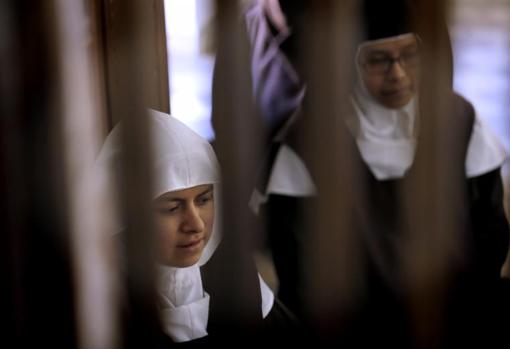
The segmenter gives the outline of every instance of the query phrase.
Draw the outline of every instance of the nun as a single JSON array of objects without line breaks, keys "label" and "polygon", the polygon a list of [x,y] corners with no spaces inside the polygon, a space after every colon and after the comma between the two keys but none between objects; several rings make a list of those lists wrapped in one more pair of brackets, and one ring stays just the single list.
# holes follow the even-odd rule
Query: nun
[{"label": "nun", "polygon": [[[509,287],[501,277],[501,270],[507,254],[509,231],[504,209],[501,168],[508,156],[498,139],[483,121],[469,101],[453,91],[451,50],[446,25],[441,25],[438,47],[443,50],[442,68],[434,70],[446,76],[431,76],[426,66],[436,62],[424,61],[423,49],[431,49],[416,30],[416,9],[412,1],[398,0],[384,2],[365,0],[362,6],[362,33],[354,59],[356,75],[351,94],[352,112],[346,118],[347,127],[355,143],[360,162],[360,175],[364,180],[364,197],[366,204],[361,215],[368,224],[360,224],[358,230],[363,242],[367,264],[365,275],[369,287],[366,305],[361,307],[363,315],[358,318],[358,334],[366,324],[372,324],[377,333],[400,348],[416,345],[416,324],[411,324],[413,316],[404,279],[412,279],[417,276],[405,275],[406,264],[414,263],[412,253],[428,248],[422,245],[410,248],[408,242],[421,234],[417,241],[428,242],[436,247],[435,259],[442,262],[441,273],[447,274],[442,282],[444,294],[438,297],[441,316],[433,326],[442,345],[455,346],[471,343],[484,344],[502,338],[504,326],[496,312],[509,306],[502,292]],[[420,216],[420,203],[429,200],[428,195],[435,195],[436,205],[441,206],[440,200],[447,200],[451,206],[441,208],[447,216],[442,218],[442,226],[432,221],[418,221],[436,232],[427,232],[412,220]],[[429,113],[439,110],[423,103],[421,90],[426,80],[442,97],[447,110],[438,116]],[[438,182],[449,183],[442,194],[435,188],[426,194],[415,187],[424,184],[425,172],[430,180],[435,181],[435,176],[443,176]],[[428,147],[440,143],[443,159],[430,160]],[[450,129],[431,129],[434,118],[447,117],[447,122],[435,122]]]},{"label": "nun", "polygon": [[[468,101],[453,91],[451,50],[446,25],[440,26],[446,57],[443,77],[428,76],[423,55],[424,39],[415,30],[412,0],[366,0],[361,2],[361,32],[352,60],[354,74],[347,115],[337,115],[332,111],[322,118],[339,118],[337,133],[351,140],[353,158],[359,172],[355,185],[362,184],[360,204],[353,209],[353,227],[363,254],[363,268],[357,276],[366,286],[345,318],[347,326],[341,331],[344,339],[359,346],[386,342],[396,347],[410,347],[414,344],[408,305],[403,298],[401,254],[406,254],[405,237],[416,233],[405,231],[402,209],[416,213],[420,208],[412,207],[413,199],[403,202],[403,193],[417,177],[430,170],[425,159],[425,124],[435,116],[426,114],[420,99],[420,77],[430,78],[443,93],[451,108],[449,116],[456,127],[447,131],[453,143],[442,151],[453,161],[449,165],[450,172],[441,175],[456,177],[454,193],[460,193],[453,219],[459,229],[454,232],[458,244],[456,253],[463,256],[459,265],[447,267],[456,275],[450,277],[451,287],[446,297],[444,334],[440,336],[450,345],[460,345],[459,339],[464,337],[465,342],[501,331],[500,323],[486,311],[503,305],[501,270],[507,252],[509,231],[504,212],[501,167],[508,156],[499,141]],[[279,281],[279,297],[299,315],[306,300],[306,285],[304,256],[306,252],[303,213],[322,194],[313,172],[312,162],[296,137],[310,120],[318,118],[306,106],[308,88],[305,74],[296,63],[303,52],[288,49],[290,39],[299,43],[307,25],[304,1],[289,8],[285,1],[257,1],[246,13],[247,30],[252,44],[252,69],[256,101],[269,127],[283,125],[271,130],[273,150],[269,157],[269,172],[254,191],[250,204],[255,212],[266,211],[269,218],[269,239]],[[279,83],[293,88],[274,89]],[[277,106],[287,106],[283,113]]]},{"label": "nun", "polygon": [[[146,121],[150,124],[152,144],[152,165],[154,181],[152,195],[157,249],[155,259],[157,280],[158,308],[163,336],[162,343],[175,342],[206,343],[220,339],[228,329],[211,330],[211,324],[218,315],[211,311],[211,305],[215,294],[231,292],[227,290],[217,290],[207,284],[204,270],[210,264],[222,241],[221,226],[219,220],[220,196],[220,168],[213,149],[208,142],[174,117],[161,112],[150,110]],[[292,314],[280,303],[276,300],[271,290],[257,272],[253,269],[254,284],[257,289],[253,292],[258,298],[258,311],[254,316],[260,319],[260,338],[283,329],[289,330],[297,324]],[[120,142],[121,123],[115,127],[107,138],[97,160],[98,166],[106,170],[106,176],[111,180],[121,153]],[[236,338],[236,333],[230,333],[230,339]],[[227,270],[226,266],[220,264],[219,269]]]}]

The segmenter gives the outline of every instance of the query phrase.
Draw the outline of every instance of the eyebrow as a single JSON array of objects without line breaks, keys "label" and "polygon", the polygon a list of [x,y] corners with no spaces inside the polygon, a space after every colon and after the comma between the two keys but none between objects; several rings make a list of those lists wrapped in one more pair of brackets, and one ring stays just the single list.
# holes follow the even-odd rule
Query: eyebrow
[{"label": "eyebrow", "polygon": [[[381,49],[376,48],[372,49],[370,48],[366,48],[367,52],[364,54],[377,55],[386,55],[390,52],[389,51]],[[418,47],[418,43],[412,43],[408,44],[399,49],[399,53],[400,52],[413,48]]]},{"label": "eyebrow", "polygon": [[208,189],[205,190],[201,193],[196,196],[202,196],[209,193],[213,191],[213,187],[211,184]]}]

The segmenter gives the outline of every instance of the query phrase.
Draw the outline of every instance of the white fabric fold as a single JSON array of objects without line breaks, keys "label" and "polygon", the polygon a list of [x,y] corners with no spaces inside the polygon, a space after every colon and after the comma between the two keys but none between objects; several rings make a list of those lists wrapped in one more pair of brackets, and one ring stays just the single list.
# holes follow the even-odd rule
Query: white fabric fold
[{"label": "white fabric fold", "polygon": [[258,215],[260,211],[260,206],[264,204],[268,201],[268,197],[265,193],[261,193],[257,188],[255,188],[252,193],[248,204],[249,207],[255,215]]},{"label": "white fabric fold", "polygon": [[362,87],[358,86],[354,91],[352,99],[355,113],[347,122],[348,127],[355,138],[362,158],[378,181],[403,177],[413,163],[416,145],[415,135],[416,127],[417,102],[415,97],[406,105],[399,109],[389,109],[376,102]]},{"label": "white fabric fold", "polygon": [[288,145],[282,144],[276,156],[265,192],[263,193],[256,189],[252,193],[249,203],[249,206],[254,213],[258,214],[260,210],[260,206],[266,203],[270,194],[275,194],[296,197],[311,197],[316,195],[317,190],[312,178],[306,166],[302,160]]},{"label": "white fabric fold", "polygon": [[209,296],[203,289],[200,270],[197,264],[186,268],[179,268],[164,266],[160,265],[158,268],[159,281],[158,290],[161,300],[160,305],[161,309],[160,314],[164,332],[168,335],[176,342],[182,342],[200,338],[207,335],[207,331],[209,302]]},{"label": "white fabric fold", "polygon": [[195,265],[189,267],[183,268],[170,267],[162,265],[158,267],[159,279],[158,291],[164,303],[165,307],[177,307],[191,303],[201,299],[204,297],[204,293],[199,266]]},{"label": "white fabric fold", "polygon": [[261,301],[262,315],[265,319],[271,310],[274,304],[274,295],[272,291],[263,279],[260,274],[258,275],[259,279],[261,294]]},{"label": "white fabric fold", "polygon": [[[199,185],[214,184],[215,212],[215,222],[208,242],[198,263],[185,269],[159,265],[157,269],[160,313],[164,331],[176,342],[188,341],[207,335],[207,327],[209,312],[209,296],[204,290],[199,267],[206,263],[213,254],[221,240],[220,203],[220,174],[219,165],[211,145],[181,122],[168,114],[149,109],[147,120],[150,126],[152,145],[152,170],[154,178],[152,197],[156,198],[165,193],[194,187]],[[122,122],[116,126],[108,137],[98,157],[97,166],[101,181],[105,187],[105,193],[115,195],[112,189],[116,187],[116,182],[122,173],[119,166],[122,148],[121,135]],[[123,227],[122,219],[115,219],[116,226],[112,226],[112,231],[117,232]]]},{"label": "white fabric fold", "polygon": [[499,139],[477,114],[476,116],[472,133],[468,147],[466,163],[466,173],[469,178],[478,176],[496,169],[501,166],[506,161],[508,154]]},{"label": "white fabric fold", "polygon": [[415,147],[415,140],[394,140],[390,142],[385,142],[381,140],[373,140],[369,141],[364,139],[357,139],[356,141],[362,157],[365,163],[368,164],[371,171],[378,180],[384,180],[403,177],[412,164],[414,159]]},{"label": "white fabric fold", "polygon": [[[356,140],[361,156],[375,177],[379,180],[397,179],[403,177],[413,163],[416,148],[417,122],[418,115],[416,98],[412,99],[407,105],[400,109],[389,109],[380,105],[368,95],[364,87],[357,87],[354,92],[352,100],[356,115],[347,121],[348,126]],[[508,155],[498,138],[476,113],[474,123],[467,151],[465,163],[466,176],[469,178],[481,175],[501,167]]]},{"label": "white fabric fold", "polygon": [[204,297],[192,303],[173,308],[160,309],[160,316],[164,332],[175,342],[184,342],[203,337],[207,335],[207,328],[209,313],[209,302],[210,298],[208,294],[204,292]]},{"label": "white fabric fold", "polygon": [[315,195],[317,191],[310,174],[305,165],[298,155],[288,146],[283,144],[280,148],[276,157],[271,173],[266,191],[266,195],[271,193],[283,195],[305,197]]}]

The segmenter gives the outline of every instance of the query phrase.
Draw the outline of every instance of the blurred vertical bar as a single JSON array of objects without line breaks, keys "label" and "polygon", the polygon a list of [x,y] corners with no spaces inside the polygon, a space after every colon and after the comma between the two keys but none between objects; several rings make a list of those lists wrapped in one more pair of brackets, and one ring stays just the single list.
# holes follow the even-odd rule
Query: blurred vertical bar
[{"label": "blurred vertical bar", "polygon": [[164,0],[152,0],[150,3],[151,15],[149,22],[152,33],[152,38],[150,54],[149,62],[150,66],[149,75],[150,81],[155,81],[154,85],[156,89],[149,98],[148,105],[150,107],[163,112],[170,113],[170,109],[169,72],[167,53],[167,48]]},{"label": "blurred vertical bar", "polygon": [[409,242],[404,259],[404,274],[409,296],[409,306],[414,319],[413,334],[417,347],[431,348],[438,347],[443,336],[442,327],[446,318],[444,298],[448,287],[449,275],[462,258],[463,245],[459,235],[466,229],[462,225],[466,217],[460,216],[465,212],[466,198],[463,189],[465,152],[463,154],[462,126],[455,117],[452,102],[452,68],[451,47],[446,26],[448,1],[438,0],[421,0],[416,2],[416,11],[413,16],[416,30],[422,39],[421,60],[422,71],[420,85],[420,110],[418,148],[413,165],[414,171],[407,184],[403,216],[409,232]]},{"label": "blurred vertical bar", "polygon": [[308,12],[309,20],[303,42],[303,69],[307,83],[307,97],[303,108],[302,125],[303,132],[300,136],[305,158],[311,166],[310,170],[315,179],[319,194],[314,207],[306,207],[307,217],[306,238],[308,249],[305,256],[308,292],[306,305],[319,332],[326,337],[335,336],[342,327],[345,314],[355,300],[358,289],[360,261],[357,241],[352,235],[354,230],[352,225],[357,201],[360,197],[360,184],[357,180],[358,164],[354,161],[355,150],[347,132],[345,120],[350,104],[349,94],[355,70],[350,57],[354,57],[353,42],[357,34],[357,1],[310,1]]},{"label": "blurred vertical bar", "polygon": [[[162,51],[158,51],[155,30],[164,12],[155,13],[158,1],[126,0],[103,1],[105,17],[105,55],[107,78],[108,104],[109,112],[114,123],[119,121],[123,121],[122,141],[123,157],[121,167],[122,177],[118,178],[119,192],[118,202],[126,228],[121,234],[123,244],[121,272],[123,278],[121,283],[125,293],[120,345],[127,348],[155,347],[159,329],[159,324],[156,308],[154,264],[154,237],[152,226],[151,199],[150,195],[152,182],[150,148],[150,133],[146,119],[148,106],[160,110],[168,110],[168,90],[164,36]],[[158,54],[164,55],[162,60],[157,60]],[[164,72],[158,69],[162,64]]]},{"label": "blurred vertical bar", "polygon": [[66,146],[60,142],[61,123],[59,105],[60,80],[57,54],[59,46],[56,37],[56,19],[54,5],[52,1],[38,2],[15,0],[0,3],[0,166],[0,219],[2,268],[5,268],[7,285],[1,288],[2,329],[7,332],[2,337],[3,346],[28,347],[46,345],[65,348],[76,347],[75,310],[73,292],[69,233],[67,229],[69,211],[65,193],[66,183],[63,150]]},{"label": "blurred vertical bar", "polygon": [[222,252],[216,257],[219,263],[215,264],[216,271],[210,274],[215,277],[210,281],[211,288],[226,291],[215,295],[217,307],[210,309],[220,316],[219,330],[225,334],[236,333],[237,339],[242,337],[238,333],[257,328],[256,319],[260,317],[260,305],[255,301],[259,286],[257,280],[252,277],[257,274],[251,268],[253,242],[261,232],[256,230],[254,217],[248,208],[248,200],[255,185],[256,166],[260,164],[260,143],[261,131],[260,120],[256,117],[252,103],[250,53],[246,32],[246,25],[240,11],[241,1],[216,1],[217,14],[216,31],[220,55],[216,56],[217,64],[228,68],[217,74],[213,83],[213,108],[216,136],[215,145],[222,168],[223,230]]},{"label": "blurred vertical bar", "polygon": [[[146,100],[146,106],[164,112],[170,112],[167,57],[163,1],[159,0],[150,0],[138,2],[134,0],[125,1],[117,0],[100,0],[103,6],[104,22],[103,31],[109,114],[113,125],[122,119],[124,102],[121,91],[126,87],[122,85],[127,82],[128,76],[134,67],[129,66],[128,53],[135,56],[135,53],[125,51],[133,34],[140,30],[142,37],[144,51],[137,53],[139,61],[130,63],[143,64],[145,86],[139,86],[140,92],[149,86],[151,90],[144,93]],[[142,12],[131,15],[140,19],[139,29],[133,28],[126,28],[134,18],[123,18],[129,14],[124,8],[128,8],[131,2],[139,7]],[[139,69],[143,67],[140,65],[135,65]]]},{"label": "blurred vertical bar", "polygon": [[112,212],[111,202],[99,202],[101,195],[94,173],[94,161],[99,149],[101,138],[100,121],[104,120],[105,113],[101,108],[101,91],[98,47],[93,45],[97,38],[93,36],[94,12],[88,12],[83,0],[56,0],[55,4],[56,16],[56,36],[59,43],[60,79],[60,113],[62,126],[60,140],[65,145],[63,152],[66,168],[65,172],[70,215],[69,219],[72,241],[72,253],[74,261],[74,275],[78,331],[78,343],[80,348],[112,348],[116,346],[118,304],[114,292],[114,281],[118,279],[118,271],[114,267],[112,255],[114,253],[112,233],[107,227],[108,217]]}]

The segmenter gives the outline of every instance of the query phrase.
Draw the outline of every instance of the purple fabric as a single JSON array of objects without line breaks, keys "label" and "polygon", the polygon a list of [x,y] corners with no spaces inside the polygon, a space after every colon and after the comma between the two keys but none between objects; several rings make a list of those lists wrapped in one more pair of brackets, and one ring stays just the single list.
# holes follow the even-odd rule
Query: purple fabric
[{"label": "purple fabric", "polygon": [[282,51],[280,46],[289,37],[289,31],[280,31],[276,36],[272,33],[263,9],[259,1],[246,12],[245,18],[247,26],[247,30],[251,45],[251,64],[254,96],[262,114],[264,121],[269,128],[272,136],[276,138],[275,141],[281,141],[284,136],[282,129],[286,129],[291,122],[302,101],[304,94],[304,87],[292,65]]}]

